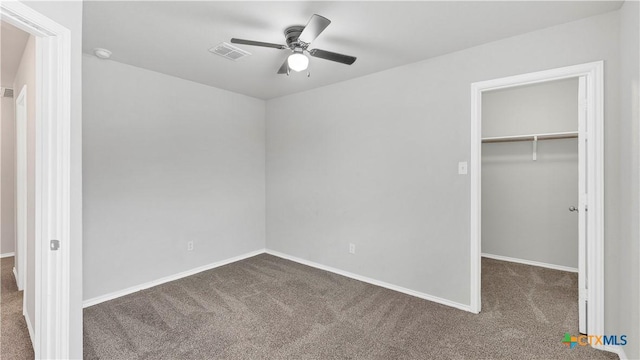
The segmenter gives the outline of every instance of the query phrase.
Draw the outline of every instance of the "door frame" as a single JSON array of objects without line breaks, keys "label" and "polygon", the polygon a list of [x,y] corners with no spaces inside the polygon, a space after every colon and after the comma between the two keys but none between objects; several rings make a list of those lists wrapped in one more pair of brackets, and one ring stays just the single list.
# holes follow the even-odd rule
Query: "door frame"
[{"label": "door frame", "polygon": [[589,305],[587,311],[588,325],[587,330],[589,334],[604,334],[604,164],[604,108],[603,81],[604,65],[603,61],[589,63],[483,81],[471,84],[471,124],[470,193],[471,212],[470,241],[470,310],[478,314],[481,310],[481,176],[482,92],[570,78],[586,77],[586,123],[588,131],[579,129],[583,138],[587,139],[587,179],[588,185],[586,203],[589,209],[586,233],[587,261],[587,297]]},{"label": "door frame", "polygon": [[[71,94],[71,34],[69,30],[19,1],[2,1],[0,5],[0,19],[36,37],[36,79],[35,92],[35,209],[35,265],[35,301],[34,338],[33,345],[36,358],[69,358],[70,332],[70,213],[70,196]],[[50,243],[52,239],[59,240],[60,245],[58,251],[50,251]]]},{"label": "door frame", "polygon": [[[15,256],[16,254],[14,268],[18,290],[24,290],[23,301],[23,314],[25,313],[26,301],[27,259],[26,253],[28,233],[27,235],[27,214],[28,210],[27,191],[27,185],[28,167],[27,163],[28,147],[28,139],[27,132],[28,128],[27,99],[27,87],[25,84],[20,90],[19,94],[16,98],[14,108],[15,130],[15,192],[15,204],[14,208],[15,214]],[[23,108],[24,118],[19,119],[19,108]],[[18,161],[21,157],[24,161],[23,165]]]}]

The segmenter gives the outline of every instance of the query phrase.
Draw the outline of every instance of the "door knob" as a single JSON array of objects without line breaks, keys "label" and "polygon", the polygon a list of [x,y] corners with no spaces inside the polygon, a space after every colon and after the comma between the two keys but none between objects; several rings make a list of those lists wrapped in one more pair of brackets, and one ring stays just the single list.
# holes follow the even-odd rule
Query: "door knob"
[{"label": "door knob", "polygon": [[578,212],[578,209],[574,206],[570,206],[569,209],[569,211],[574,212]]}]

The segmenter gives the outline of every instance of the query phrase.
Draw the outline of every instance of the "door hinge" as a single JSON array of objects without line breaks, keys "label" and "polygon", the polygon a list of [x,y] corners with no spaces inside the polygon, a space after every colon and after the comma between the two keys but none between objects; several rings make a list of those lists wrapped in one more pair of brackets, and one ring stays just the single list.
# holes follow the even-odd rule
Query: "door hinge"
[{"label": "door hinge", "polygon": [[60,241],[58,240],[51,240],[50,243],[50,249],[53,251],[55,251],[59,249],[60,245]]}]

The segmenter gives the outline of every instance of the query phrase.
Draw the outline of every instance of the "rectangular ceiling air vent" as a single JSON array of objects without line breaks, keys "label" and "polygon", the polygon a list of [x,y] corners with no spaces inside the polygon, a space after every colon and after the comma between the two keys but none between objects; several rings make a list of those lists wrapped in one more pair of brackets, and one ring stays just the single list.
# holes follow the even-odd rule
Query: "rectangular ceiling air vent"
[{"label": "rectangular ceiling air vent", "polygon": [[14,93],[13,90],[14,89],[8,88],[3,87],[1,88],[0,89],[0,97],[3,98],[13,98]]},{"label": "rectangular ceiling air vent", "polygon": [[243,57],[251,55],[250,53],[225,42],[223,42],[208,50],[213,53],[234,61],[235,61]]}]

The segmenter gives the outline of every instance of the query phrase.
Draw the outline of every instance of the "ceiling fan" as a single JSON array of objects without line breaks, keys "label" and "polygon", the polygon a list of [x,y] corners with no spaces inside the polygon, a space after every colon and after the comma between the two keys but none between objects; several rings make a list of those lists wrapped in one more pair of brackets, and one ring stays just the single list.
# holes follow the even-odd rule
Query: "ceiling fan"
[{"label": "ceiling fan", "polygon": [[[332,21],[320,15],[314,14],[309,21],[306,26],[291,26],[286,29],[284,33],[286,41],[286,45],[232,38],[231,43],[280,49],[287,49],[293,52],[288,56],[278,71],[278,74],[289,74],[291,69],[298,72],[308,69],[309,59],[306,55],[349,65],[353,64],[356,60],[356,57],[346,55],[319,49],[308,49],[310,45]],[[308,77],[310,72],[307,72]]]}]

